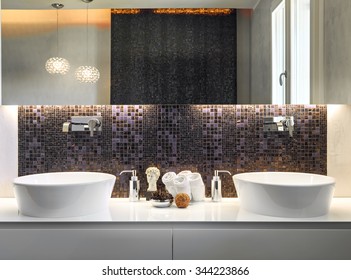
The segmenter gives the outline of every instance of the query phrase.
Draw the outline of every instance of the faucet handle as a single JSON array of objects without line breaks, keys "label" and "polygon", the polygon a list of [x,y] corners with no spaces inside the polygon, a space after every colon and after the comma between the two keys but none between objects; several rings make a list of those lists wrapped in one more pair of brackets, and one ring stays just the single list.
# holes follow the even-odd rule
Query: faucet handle
[{"label": "faucet handle", "polygon": [[285,119],[285,125],[288,129],[290,137],[293,137],[294,127],[294,116],[286,116]]},{"label": "faucet handle", "polygon": [[94,135],[94,129],[99,127],[101,126],[101,122],[100,120],[96,118],[93,118],[88,121],[89,132],[90,130],[90,136],[93,137]]},{"label": "faucet handle", "polygon": [[231,173],[229,171],[225,170],[215,170],[215,175],[213,175],[218,177],[219,175],[217,174],[222,173],[227,173],[231,175]]}]

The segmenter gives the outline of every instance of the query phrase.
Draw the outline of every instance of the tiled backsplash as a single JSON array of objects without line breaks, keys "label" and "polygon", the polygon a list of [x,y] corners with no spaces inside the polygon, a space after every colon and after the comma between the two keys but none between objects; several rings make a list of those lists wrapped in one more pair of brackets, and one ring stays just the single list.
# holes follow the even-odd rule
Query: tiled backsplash
[{"label": "tiled backsplash", "polygon": [[[19,106],[19,175],[57,171],[100,171],[118,175],[122,170],[135,168],[141,181],[142,196],[147,188],[145,169],[150,166],[157,166],[161,171],[161,176],[168,171],[192,170],[202,174],[206,187],[206,195],[210,196],[210,183],[214,169],[226,169],[234,174],[249,171],[296,171],[326,174],[327,170],[327,107],[322,105],[152,105],[108,105],[104,106]],[[76,132],[62,133],[62,125],[74,115],[101,115],[103,119],[103,130],[93,137],[89,137],[89,132]],[[263,132],[263,116],[295,115],[295,129],[293,138],[290,138],[288,132]],[[112,197],[128,197],[128,175],[118,176]],[[223,174],[223,196],[230,197],[237,195],[230,175]],[[161,188],[162,184],[160,179],[158,183]]]}]

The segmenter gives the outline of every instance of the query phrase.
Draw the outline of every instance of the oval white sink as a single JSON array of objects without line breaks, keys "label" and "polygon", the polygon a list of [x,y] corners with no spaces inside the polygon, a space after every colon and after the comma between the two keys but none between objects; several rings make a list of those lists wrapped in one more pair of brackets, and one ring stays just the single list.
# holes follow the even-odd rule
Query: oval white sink
[{"label": "oval white sink", "polygon": [[335,183],[335,179],[328,176],[306,173],[284,172],[249,172],[234,175],[233,179],[238,195],[240,206],[245,210],[253,212],[258,214],[281,217],[300,218],[306,218],[327,215],[333,195]]},{"label": "oval white sink", "polygon": [[45,173],[22,176],[14,179],[14,190],[18,205],[19,210],[21,214],[29,216],[50,218],[51,217],[72,217],[90,215],[101,211],[105,211],[108,207],[108,203],[112,193],[116,177],[112,174],[93,172],[55,172],[53,173]]}]

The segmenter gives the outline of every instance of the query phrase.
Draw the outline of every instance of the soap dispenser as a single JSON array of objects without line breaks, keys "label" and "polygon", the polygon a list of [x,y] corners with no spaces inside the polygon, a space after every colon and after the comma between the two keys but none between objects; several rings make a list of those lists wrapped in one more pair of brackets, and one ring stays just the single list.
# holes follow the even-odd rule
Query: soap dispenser
[{"label": "soap dispenser", "polygon": [[134,202],[135,202],[139,201],[140,181],[139,181],[137,176],[136,175],[136,170],[125,170],[121,172],[120,175],[124,173],[132,173],[131,180],[130,178],[129,185],[129,201]]},{"label": "soap dispenser", "polygon": [[229,171],[225,170],[215,170],[214,175],[211,181],[211,194],[212,200],[213,202],[217,202],[221,201],[222,197],[221,188],[221,180],[219,176],[219,173],[227,173],[231,175],[231,174]]}]

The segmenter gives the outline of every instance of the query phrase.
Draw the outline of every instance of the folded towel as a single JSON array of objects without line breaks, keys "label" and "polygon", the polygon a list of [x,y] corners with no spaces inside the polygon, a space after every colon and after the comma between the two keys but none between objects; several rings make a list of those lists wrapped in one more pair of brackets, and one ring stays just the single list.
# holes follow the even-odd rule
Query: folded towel
[{"label": "folded towel", "polygon": [[185,175],[178,175],[174,178],[173,182],[177,193],[184,193],[188,194],[190,198],[192,197],[191,194],[191,190],[189,181]]},{"label": "folded towel", "polygon": [[177,176],[175,172],[166,172],[162,177],[162,181],[164,185],[165,183],[166,190],[174,197],[176,196],[177,192],[173,182],[175,177]]},{"label": "folded towel", "polygon": [[195,201],[203,201],[205,197],[205,185],[200,174],[198,173],[193,173],[189,175],[188,174],[187,178],[189,181],[192,195],[192,199]]}]

